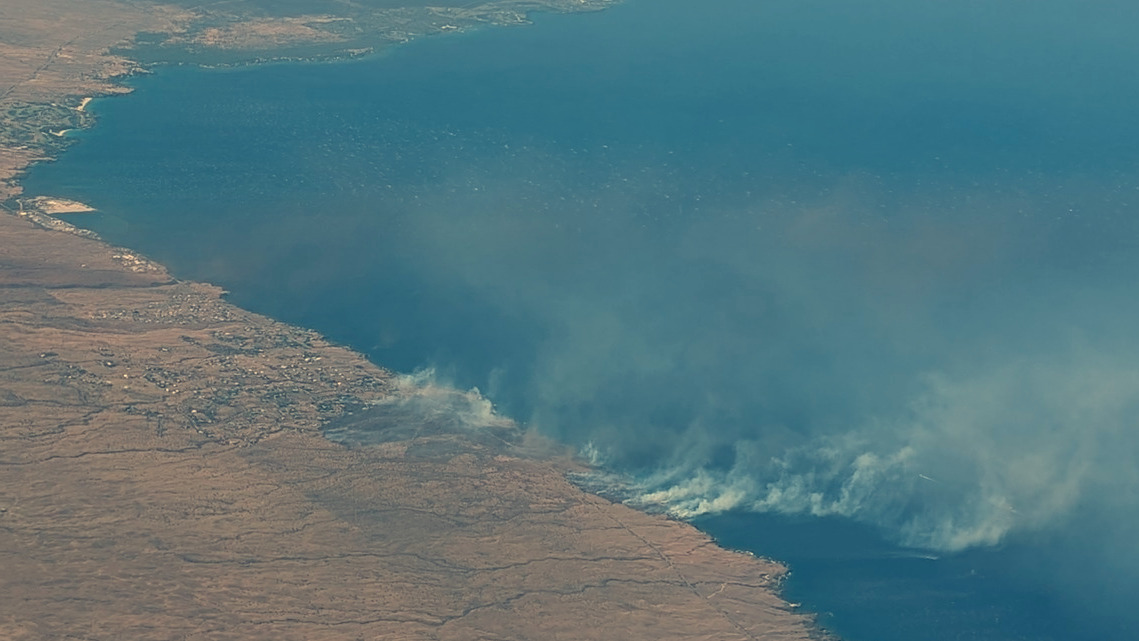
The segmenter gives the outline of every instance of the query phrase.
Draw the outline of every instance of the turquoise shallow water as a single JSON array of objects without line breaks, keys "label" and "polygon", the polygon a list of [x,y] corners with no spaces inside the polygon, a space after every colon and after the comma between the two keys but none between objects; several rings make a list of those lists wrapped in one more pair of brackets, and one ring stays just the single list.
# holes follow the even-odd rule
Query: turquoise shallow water
[{"label": "turquoise shallow water", "polygon": [[792,562],[788,593],[847,639],[1128,639],[1138,624],[1128,605],[1139,593],[1136,421],[1139,411],[1135,326],[1139,182],[1135,10],[1125,3],[1017,2],[692,2],[634,0],[602,15],[540,16],[534,26],[426,39],[365,61],[216,70],[169,68],[133,80],[133,96],[93,102],[100,123],[59,161],[33,170],[27,190],[84,200],[104,213],[74,220],[170,265],[178,276],[223,284],[236,303],[325,333],[400,371],[433,366],[439,378],[482,390],[502,412],[591,451],[638,482],[632,493],[687,514],[725,543]]}]

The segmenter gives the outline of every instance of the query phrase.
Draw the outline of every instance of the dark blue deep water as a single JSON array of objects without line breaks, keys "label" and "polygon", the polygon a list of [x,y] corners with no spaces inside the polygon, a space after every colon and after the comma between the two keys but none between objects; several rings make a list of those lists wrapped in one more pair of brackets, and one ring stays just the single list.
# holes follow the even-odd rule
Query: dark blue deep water
[{"label": "dark blue deep water", "polygon": [[1139,6],[1119,1],[993,0],[632,0],[604,13],[537,17],[533,26],[427,38],[360,62],[279,64],[228,70],[170,67],[132,80],[133,95],[92,103],[100,122],[57,162],[36,167],[25,182],[28,192],[82,199],[102,212],[73,220],[169,265],[178,277],[219,283],[244,307],[316,329],[398,371],[432,368],[440,380],[482,390],[502,412],[573,445],[629,479],[628,496],[692,519],[726,545],[785,560],[794,570],[786,592],[848,641],[1139,639],[1139,432],[1139,53]]}]

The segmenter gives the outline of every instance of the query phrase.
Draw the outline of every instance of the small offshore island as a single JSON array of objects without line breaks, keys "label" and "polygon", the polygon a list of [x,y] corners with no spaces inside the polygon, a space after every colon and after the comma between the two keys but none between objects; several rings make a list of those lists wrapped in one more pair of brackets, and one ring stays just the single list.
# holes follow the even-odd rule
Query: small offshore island
[{"label": "small offshore island", "polygon": [[[140,70],[128,45],[137,36],[144,58],[234,64],[284,57],[347,57],[423,34],[523,21],[532,10],[595,10],[609,0],[501,1],[460,8],[395,7],[399,2],[336,3],[313,0],[311,12],[277,16],[256,0],[221,4],[224,10],[130,1],[11,0],[0,13],[0,284],[0,413],[4,425],[0,455],[0,637],[7,639],[662,639],[805,639],[822,635],[775,592],[786,569],[777,563],[725,550],[686,523],[646,514],[581,491],[564,477],[579,466],[555,446],[523,434],[505,420],[474,433],[415,413],[377,415],[366,410],[410,395],[395,376],[311,331],[286,325],[227,304],[216,286],[179,281],[162,267],[127,249],[115,248],[53,216],[89,210],[84,204],[49,198],[21,199],[19,177],[27,165],[56,157],[69,144],[63,130],[90,126],[89,97],[125,92],[115,79]],[[322,429],[362,422],[388,437],[373,445],[350,447],[328,440]]]}]

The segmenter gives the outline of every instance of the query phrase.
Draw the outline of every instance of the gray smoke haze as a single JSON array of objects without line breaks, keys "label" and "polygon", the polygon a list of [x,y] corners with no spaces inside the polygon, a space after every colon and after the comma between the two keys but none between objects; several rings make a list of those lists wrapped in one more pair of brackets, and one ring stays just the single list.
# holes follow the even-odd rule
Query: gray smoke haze
[{"label": "gray smoke haze", "polygon": [[1084,354],[1074,358],[1027,359],[959,381],[928,375],[927,391],[915,398],[899,418],[855,427],[849,433],[813,439],[809,444],[775,454],[758,439],[736,442],[737,460],[729,470],[713,470],[687,459],[642,481],[646,490],[636,501],[666,506],[672,513],[687,517],[736,509],[845,516],[868,521],[888,529],[905,545],[951,551],[998,543],[1013,530],[1047,527],[1063,521],[1083,502],[1120,502],[1133,509],[1127,496],[1135,486],[1134,420],[1139,391],[1139,379],[1130,360],[1107,355]]},{"label": "gray smoke haze", "polygon": [[[905,190],[862,175],[848,175],[772,194],[771,182],[725,184],[653,163],[607,162],[608,175],[591,177],[588,190],[554,168],[551,156],[527,149],[512,157],[508,171],[493,167],[446,177],[439,195],[476,188],[490,195],[460,200],[428,195],[401,240],[433,259],[416,267],[427,282],[462,283],[494,308],[543,328],[525,362],[499,362],[486,382],[490,396],[534,428],[578,444],[588,457],[630,475],[631,501],[688,517],[736,509],[845,516],[878,525],[902,544],[949,551],[1000,543],[1009,533],[1054,528],[1091,503],[1136,515],[1139,346],[1131,330],[1138,315],[1130,288],[1139,262],[1131,252],[1136,225],[1120,211],[1135,186],[1088,181],[947,185]],[[536,216],[528,201],[550,210]],[[748,199],[748,186],[764,197]]]}]

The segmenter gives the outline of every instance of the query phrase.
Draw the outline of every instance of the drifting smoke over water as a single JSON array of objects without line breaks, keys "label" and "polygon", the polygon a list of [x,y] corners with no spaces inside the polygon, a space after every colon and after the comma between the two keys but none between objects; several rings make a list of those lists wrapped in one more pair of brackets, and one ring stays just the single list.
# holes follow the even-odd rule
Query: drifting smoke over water
[{"label": "drifting smoke over water", "polygon": [[1118,515],[1132,518],[1135,506],[1128,497],[1135,485],[1133,436],[1139,379],[1131,362],[1079,364],[1017,364],[958,383],[931,376],[929,389],[897,423],[885,423],[814,441],[775,455],[759,441],[735,442],[736,460],[729,469],[709,469],[701,460],[685,461],[643,479],[638,503],[663,505],[677,515],[688,517],[739,509],[852,517],[883,527],[904,545],[951,551],[999,543],[1010,531],[1062,524],[1082,503],[1104,500],[1129,508]]},{"label": "drifting smoke over water", "polygon": [[[579,272],[546,295],[525,294],[527,317],[541,318],[549,336],[538,343],[525,380],[511,380],[508,369],[500,371],[498,397],[517,408],[530,407],[531,424],[591,447],[610,467],[631,471],[642,490],[636,500],[688,516],[739,509],[847,516],[881,526],[903,544],[947,550],[999,543],[1008,532],[1060,525],[1083,503],[1113,501],[1135,514],[1127,498],[1136,481],[1135,421],[1139,413],[1139,353],[1130,328],[1137,315],[1128,285],[1136,273],[1134,260],[1112,247],[1114,234],[1133,235],[1130,224],[1091,231],[1063,223],[1042,232],[1045,217],[986,210],[912,215],[904,204],[883,217],[866,214],[866,202],[823,203],[785,214],[711,212],[700,221],[668,224],[668,242],[641,229],[642,247],[628,250],[629,229],[599,233],[589,239],[596,279]],[[502,300],[548,286],[560,274],[525,268],[514,265],[522,275],[475,284],[487,300]],[[481,237],[479,244],[509,267],[512,249]],[[1019,203],[1030,211],[1048,211],[1048,202]],[[554,243],[538,252],[554,257],[563,249]],[[1092,233],[1095,246],[1074,248]],[[631,262],[652,265],[647,274]]]},{"label": "drifting smoke over water", "polygon": [[[632,476],[632,501],[688,517],[733,510],[839,515],[874,524],[904,545],[950,551],[1000,543],[1008,534],[1057,527],[1090,504],[1112,504],[1120,515],[1139,516],[1130,498],[1139,457],[1134,438],[1139,409],[1139,345],[1131,330],[1139,315],[1131,290],[1139,271],[1133,243],[1139,230],[1125,199],[1139,193],[1131,182],[1020,178],[963,186],[941,183],[914,189],[904,182],[856,175],[815,177],[807,187],[779,188],[771,178],[727,182],[694,166],[672,168],[643,150],[603,150],[574,161],[519,146],[502,163],[446,177],[415,218],[404,221],[400,243],[428,249],[429,262],[409,258],[424,282],[459,284],[500,317],[530,328],[521,356],[477,363],[489,376],[457,368],[456,378],[483,385],[507,413],[581,447],[587,456]],[[475,185],[493,196],[456,199],[451,195]],[[537,202],[553,210],[539,217],[517,202]]]}]

